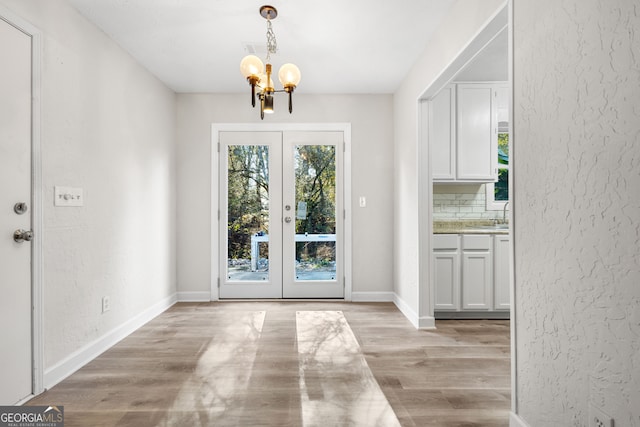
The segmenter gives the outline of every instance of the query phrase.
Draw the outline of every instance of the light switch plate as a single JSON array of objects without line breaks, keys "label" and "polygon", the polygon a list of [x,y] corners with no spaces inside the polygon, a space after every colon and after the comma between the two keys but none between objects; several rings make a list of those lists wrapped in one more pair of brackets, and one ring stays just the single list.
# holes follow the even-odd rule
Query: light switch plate
[{"label": "light switch plate", "polygon": [[54,205],[64,207],[76,207],[84,205],[84,201],[83,188],[72,187],[54,186]]}]

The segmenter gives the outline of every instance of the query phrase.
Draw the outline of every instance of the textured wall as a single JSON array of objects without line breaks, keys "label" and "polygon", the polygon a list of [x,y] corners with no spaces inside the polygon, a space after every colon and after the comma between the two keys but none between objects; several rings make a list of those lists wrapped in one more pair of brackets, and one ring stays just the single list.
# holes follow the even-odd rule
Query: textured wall
[{"label": "textured wall", "polygon": [[[176,292],[175,253],[175,147],[174,143],[175,95],[144,69],[104,34],[83,18],[62,0],[0,0],[3,5],[42,31],[41,126],[44,231],[43,238],[44,344],[46,370],[78,350]],[[84,187],[85,206],[76,208],[53,207],[53,190],[56,185]],[[101,315],[101,296],[111,296],[111,311]]]},{"label": "textured wall", "polygon": [[[350,122],[352,126],[352,201],[347,201],[352,206],[353,268],[353,292],[392,292],[393,246],[393,216],[392,191],[393,187],[392,100],[391,95],[306,95],[297,93],[294,97],[294,112],[290,115],[286,110],[286,98],[276,98],[276,114],[265,118],[264,123],[335,123]],[[259,110],[251,108],[248,85],[246,94],[179,94],[177,130],[178,144],[178,204],[187,208],[178,208],[178,280],[180,292],[209,293],[212,266],[210,242],[211,199],[217,200],[217,189],[211,189],[211,173],[219,174],[217,165],[211,165],[211,123],[260,123]],[[367,208],[358,207],[358,196],[367,196]],[[199,230],[195,236],[192,230]]]},{"label": "textured wall", "polygon": [[588,402],[593,402],[615,418],[616,426],[640,426],[640,4],[634,0],[514,0],[514,33],[515,47],[514,100],[515,260],[517,327],[517,409],[519,416],[532,426],[588,426]]}]

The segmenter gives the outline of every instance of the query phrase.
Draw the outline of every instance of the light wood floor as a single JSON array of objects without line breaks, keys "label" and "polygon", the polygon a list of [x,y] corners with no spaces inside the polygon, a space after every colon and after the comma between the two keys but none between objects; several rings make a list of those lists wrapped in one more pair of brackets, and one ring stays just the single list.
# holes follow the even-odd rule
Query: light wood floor
[{"label": "light wood floor", "polygon": [[[264,302],[179,303],[128,337],[55,387],[30,401],[28,405],[65,405],[65,427],[150,426],[312,426],[304,423],[296,328],[296,311],[342,311],[371,372],[402,426],[487,427],[507,426],[510,403],[510,371],[509,322],[502,320],[457,320],[437,321],[437,330],[416,330],[391,303],[296,302]],[[348,377],[341,379],[340,388],[358,387]],[[314,398],[321,401],[323,396],[312,396],[308,389],[304,399]],[[345,427],[361,424],[350,422]],[[324,422],[323,427],[335,427]]]}]

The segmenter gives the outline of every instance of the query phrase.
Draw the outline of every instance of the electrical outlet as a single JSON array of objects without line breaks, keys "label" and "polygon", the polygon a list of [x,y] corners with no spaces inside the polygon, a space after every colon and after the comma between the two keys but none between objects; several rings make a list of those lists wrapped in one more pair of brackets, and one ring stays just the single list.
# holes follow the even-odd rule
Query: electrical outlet
[{"label": "electrical outlet", "polygon": [[608,415],[603,412],[592,404],[589,404],[589,427],[614,427],[614,420]]},{"label": "electrical outlet", "polygon": [[110,297],[106,296],[102,297],[102,313],[106,313],[107,312],[110,310]]}]

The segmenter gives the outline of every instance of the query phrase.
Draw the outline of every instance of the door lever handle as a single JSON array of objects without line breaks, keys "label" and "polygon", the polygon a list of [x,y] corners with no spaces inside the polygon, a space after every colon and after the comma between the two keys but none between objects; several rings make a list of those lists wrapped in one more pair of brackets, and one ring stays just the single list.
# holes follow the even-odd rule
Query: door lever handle
[{"label": "door lever handle", "polygon": [[21,229],[19,229],[15,231],[13,235],[14,241],[20,243],[24,241],[32,241],[33,237],[33,232],[30,230],[26,231]]}]

